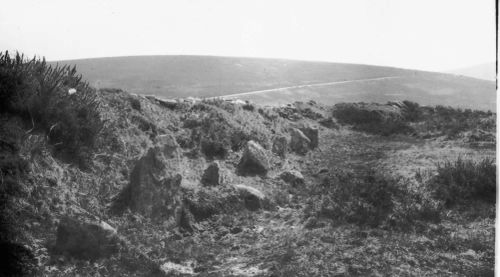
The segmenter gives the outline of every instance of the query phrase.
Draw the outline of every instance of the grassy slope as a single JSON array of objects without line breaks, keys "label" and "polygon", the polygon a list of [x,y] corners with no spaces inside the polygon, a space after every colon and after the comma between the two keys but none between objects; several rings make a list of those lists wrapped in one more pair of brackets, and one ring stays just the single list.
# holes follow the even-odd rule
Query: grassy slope
[{"label": "grassy slope", "polygon": [[496,96],[494,83],[471,78],[461,77],[442,74],[418,73],[413,76],[405,76],[400,78],[368,81],[369,82],[348,83],[326,86],[310,88],[290,89],[278,92],[257,94],[238,97],[261,104],[282,104],[289,103],[291,98],[298,101],[306,101],[311,99],[322,103],[329,104],[344,102],[373,102],[384,103],[388,101],[397,101],[408,100],[417,102],[424,105],[440,105],[496,111]]},{"label": "grassy slope", "polygon": [[80,72],[94,87],[114,87],[121,88],[133,93],[144,94],[153,94],[164,97],[171,98],[192,96],[197,97],[210,97],[266,89],[292,86],[305,84],[364,79],[391,76],[404,76],[400,78],[368,82],[350,83],[304,89],[293,89],[278,93],[254,95],[242,97],[264,104],[278,104],[313,98],[325,104],[332,104],[340,102],[367,101],[385,102],[391,100],[410,99],[424,104],[461,106],[482,109],[495,109],[495,86],[493,82],[444,74],[377,66],[269,59],[198,56],[138,56],[134,57],[124,57],[102,58],[62,61],[61,63],[75,64]]}]

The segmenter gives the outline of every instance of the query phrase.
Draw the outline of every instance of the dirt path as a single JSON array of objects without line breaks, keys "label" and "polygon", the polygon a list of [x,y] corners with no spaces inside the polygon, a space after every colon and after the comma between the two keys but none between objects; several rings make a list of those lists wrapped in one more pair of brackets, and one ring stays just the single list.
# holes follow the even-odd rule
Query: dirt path
[{"label": "dirt path", "polygon": [[358,82],[366,82],[380,80],[390,79],[397,78],[401,78],[398,76],[389,76],[387,77],[383,77],[364,79],[354,80],[340,81],[320,83],[301,85],[292,86],[276,88],[270,89],[260,90],[234,94],[224,95],[213,97],[211,97],[208,99],[219,98],[227,99],[232,98],[237,98],[241,96],[273,92],[281,91],[291,89],[305,88],[325,86],[335,85],[342,84]]}]

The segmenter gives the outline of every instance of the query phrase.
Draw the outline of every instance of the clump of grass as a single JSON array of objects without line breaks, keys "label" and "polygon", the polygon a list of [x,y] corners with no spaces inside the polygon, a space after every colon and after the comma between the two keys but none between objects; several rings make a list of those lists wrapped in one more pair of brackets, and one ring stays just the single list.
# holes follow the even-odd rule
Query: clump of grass
[{"label": "clump of grass", "polygon": [[455,162],[447,161],[438,165],[436,176],[430,180],[429,184],[434,192],[435,197],[444,201],[448,206],[461,203],[472,200],[480,200],[492,203],[495,203],[496,197],[496,165],[493,159],[487,158],[477,162],[459,157]]},{"label": "clump of grass", "polygon": [[87,83],[82,81],[82,77],[76,73],[76,67],[48,65],[44,59],[35,58],[29,59],[18,53],[13,57],[7,52],[0,52],[0,112],[14,114],[21,117],[32,126],[31,131],[37,130],[45,133],[57,156],[66,160],[74,162],[84,168],[90,160],[90,154],[96,143],[97,137],[104,125],[99,112],[100,104],[99,97],[95,90],[89,87]]}]

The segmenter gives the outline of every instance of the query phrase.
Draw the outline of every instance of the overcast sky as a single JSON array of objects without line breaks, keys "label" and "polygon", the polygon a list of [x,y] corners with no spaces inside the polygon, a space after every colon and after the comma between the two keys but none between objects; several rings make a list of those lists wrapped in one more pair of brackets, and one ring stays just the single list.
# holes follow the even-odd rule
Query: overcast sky
[{"label": "overcast sky", "polygon": [[37,54],[55,60],[112,56],[172,54],[265,57],[370,64],[438,71],[495,61],[495,0],[307,0],[300,1],[288,0],[203,0],[129,1],[13,0],[0,2],[0,50],[18,50],[30,55]]}]

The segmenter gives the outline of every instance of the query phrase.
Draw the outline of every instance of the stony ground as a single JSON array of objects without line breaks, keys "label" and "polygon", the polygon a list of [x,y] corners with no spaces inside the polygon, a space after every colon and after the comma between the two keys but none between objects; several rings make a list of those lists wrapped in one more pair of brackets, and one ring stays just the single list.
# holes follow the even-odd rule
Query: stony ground
[{"label": "stony ground", "polygon": [[[304,109],[290,107],[275,111],[263,110],[244,104],[204,104],[194,109],[191,104],[178,108],[178,104],[129,95],[122,92],[109,92],[105,96],[106,106],[102,114],[110,123],[102,136],[103,146],[94,156],[94,169],[86,171],[54,158],[41,135],[34,135],[25,140],[20,152],[30,163],[30,176],[23,180],[26,190],[13,197],[22,236],[19,241],[31,250],[37,263],[37,276],[150,276],[154,273],[162,276],[493,276],[495,206],[479,201],[463,206],[444,208],[440,211],[441,220],[437,222],[418,222],[405,228],[372,227],[322,218],[312,219],[308,213],[312,202],[318,201],[322,196],[310,194],[328,177],[340,172],[349,172],[356,175],[372,170],[404,179],[413,190],[423,190],[423,183],[434,175],[437,164],[446,160],[454,160],[459,156],[475,160],[495,157],[495,145],[490,143],[478,148],[460,139],[446,139],[442,136],[425,139],[407,134],[383,136],[357,131],[346,125],[327,128],[317,122],[330,114],[330,110],[315,104]],[[151,212],[141,212],[129,207],[119,215],[111,212],[118,196],[132,182],[135,167],[148,150],[158,145],[158,137],[171,133],[179,145],[179,156],[168,160],[182,177],[181,190],[195,194],[201,191],[221,203],[210,216],[183,221],[175,218],[160,220],[150,218]],[[248,176],[237,173],[244,148],[230,150],[224,159],[216,158],[225,177],[224,182],[213,187],[205,187],[200,184],[204,171],[213,160],[199,153],[197,146],[192,145],[199,132],[221,139],[217,134],[233,134],[235,130],[258,140],[269,154],[270,167],[266,176]],[[114,227],[115,235],[121,239],[120,251],[106,258],[82,259],[54,252],[61,218],[67,215],[101,219]],[[288,151],[285,159],[270,153],[269,138],[281,135],[289,136],[288,129],[298,121],[312,124],[319,129],[319,146],[302,155]],[[271,200],[256,210],[224,205],[235,195],[234,187],[242,184],[258,190]],[[201,127],[188,127],[207,114],[206,109],[215,111],[229,127],[206,131]],[[280,173],[294,169],[302,173],[305,182],[291,186],[279,178]],[[213,206],[198,199],[189,199],[196,204]],[[161,174],[161,168],[149,179]],[[184,223],[190,230],[180,228]],[[45,149],[35,155],[36,149]],[[218,119],[209,122],[214,125]]]},{"label": "stony ground", "polygon": [[[303,203],[298,201],[276,210],[245,214],[231,220],[224,226],[225,217],[219,217],[207,222],[201,227],[204,231],[189,238],[177,241],[179,248],[184,250],[176,262],[184,266],[186,271],[201,276],[411,276],[493,276],[495,207],[479,204],[464,210],[448,210],[442,222],[429,224],[408,232],[396,232],[379,228],[361,228],[355,225],[328,225],[315,229],[305,229],[302,215]],[[424,160],[434,158],[430,166],[442,159],[453,158],[458,153],[494,156],[494,149],[484,150],[479,153],[468,148],[455,147],[450,151],[443,150],[436,154],[436,149],[442,149],[441,145],[435,142],[404,138],[383,139],[350,131],[331,131],[321,139],[322,147],[307,157],[308,162],[303,162],[304,171],[309,184],[313,184],[318,177],[318,164],[327,169],[354,168],[360,170],[372,165],[382,168],[401,167],[400,160],[393,158],[406,155],[416,147],[430,150],[420,152]],[[418,158],[406,162],[403,166],[426,169]]]}]

